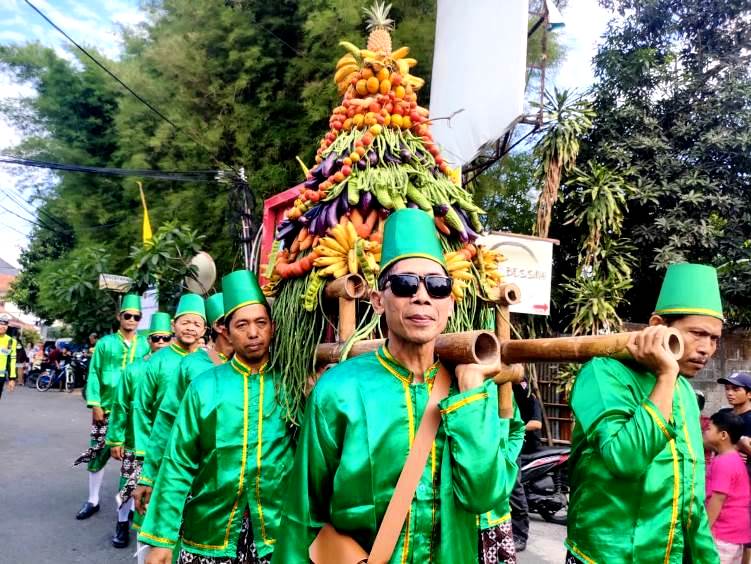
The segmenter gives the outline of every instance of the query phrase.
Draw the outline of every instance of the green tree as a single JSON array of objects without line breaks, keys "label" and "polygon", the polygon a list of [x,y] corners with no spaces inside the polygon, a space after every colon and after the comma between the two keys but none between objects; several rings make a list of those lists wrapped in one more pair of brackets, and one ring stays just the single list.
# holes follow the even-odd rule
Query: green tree
[{"label": "green tree", "polygon": [[722,291],[733,322],[750,323],[751,273],[745,260],[751,258],[751,200],[748,196],[751,161],[748,151],[751,127],[751,82],[748,47],[751,34],[751,7],[747,2],[720,0],[615,0],[603,3],[625,15],[611,23],[595,60],[598,81],[593,102],[598,115],[580,156],[585,160],[593,157],[613,170],[627,171],[626,181],[638,189],[630,201],[623,229],[641,251],[633,275],[634,288],[628,293],[630,319],[645,320],[652,310],[665,267],[671,262],[685,260],[726,266],[721,277]]},{"label": "green tree", "polygon": [[184,281],[188,278],[195,278],[196,272],[190,264],[191,259],[200,251],[203,237],[196,232],[175,222],[162,225],[153,236],[152,241],[145,245],[137,245],[132,248],[131,253],[132,264],[125,273],[133,279],[131,290],[141,294],[152,287],[156,288],[161,310],[174,311],[181,293],[185,291]]}]

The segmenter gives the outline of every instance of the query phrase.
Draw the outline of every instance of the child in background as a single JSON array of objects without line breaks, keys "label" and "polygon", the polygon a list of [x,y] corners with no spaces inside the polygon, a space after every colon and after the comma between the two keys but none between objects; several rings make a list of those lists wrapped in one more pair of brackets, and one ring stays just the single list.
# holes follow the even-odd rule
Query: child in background
[{"label": "child in background", "polygon": [[711,416],[709,427],[704,433],[705,446],[715,452],[707,475],[706,494],[709,523],[720,557],[721,564],[742,564],[745,543],[751,542],[751,519],[749,507],[751,492],[746,466],[735,446],[743,433],[743,422],[739,416],[727,411],[720,411]]}]

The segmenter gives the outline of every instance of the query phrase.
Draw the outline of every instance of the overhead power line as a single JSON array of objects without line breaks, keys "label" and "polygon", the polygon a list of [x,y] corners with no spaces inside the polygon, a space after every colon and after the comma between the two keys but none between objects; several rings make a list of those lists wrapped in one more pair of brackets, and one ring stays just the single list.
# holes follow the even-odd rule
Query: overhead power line
[{"label": "overhead power line", "polygon": [[22,158],[8,155],[0,155],[0,163],[15,165],[73,172],[125,177],[138,177],[180,182],[213,182],[234,177],[235,173],[231,170],[208,170],[186,171],[164,171],[149,169],[127,169],[107,167],[99,167],[71,164],[58,163],[54,162]]}]

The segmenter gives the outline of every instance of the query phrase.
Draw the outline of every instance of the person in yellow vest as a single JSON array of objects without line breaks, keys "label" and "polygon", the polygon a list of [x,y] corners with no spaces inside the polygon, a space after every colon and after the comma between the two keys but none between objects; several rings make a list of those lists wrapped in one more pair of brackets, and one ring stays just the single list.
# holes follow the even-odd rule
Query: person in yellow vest
[{"label": "person in yellow vest", "polygon": [[9,392],[14,390],[16,379],[16,340],[7,333],[11,317],[7,314],[0,314],[0,398],[7,379],[8,383]]},{"label": "person in yellow vest", "polygon": [[104,467],[110,457],[110,449],[105,446],[108,421],[116,391],[122,374],[129,365],[149,353],[149,345],[144,337],[137,335],[136,330],[141,317],[140,296],[133,294],[124,295],[118,316],[119,328],[117,332],[104,337],[98,341],[90,364],[86,390],[87,396],[87,406],[92,409],[92,419],[90,448],[75,461],[74,465],[87,462],[89,474],[89,497],[76,515],[76,519],[81,520],[87,519],[99,511],[99,497],[103,476]]}]

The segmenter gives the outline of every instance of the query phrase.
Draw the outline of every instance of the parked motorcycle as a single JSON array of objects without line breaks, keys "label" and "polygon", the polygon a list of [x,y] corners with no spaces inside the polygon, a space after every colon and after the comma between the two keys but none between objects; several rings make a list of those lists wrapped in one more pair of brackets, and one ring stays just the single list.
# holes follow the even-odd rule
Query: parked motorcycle
[{"label": "parked motorcycle", "polygon": [[567,521],[568,500],[569,490],[567,467],[570,452],[570,448],[550,448],[542,447],[532,454],[522,454],[521,482],[525,489],[529,511],[537,513],[547,522],[565,525]]},{"label": "parked motorcycle", "polygon": [[73,353],[73,354],[70,360],[70,364],[73,370],[75,387],[81,387],[85,400],[85,392],[89,363],[89,357],[81,351]]}]

